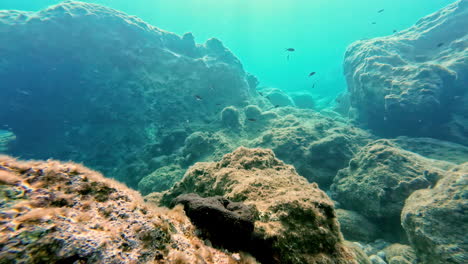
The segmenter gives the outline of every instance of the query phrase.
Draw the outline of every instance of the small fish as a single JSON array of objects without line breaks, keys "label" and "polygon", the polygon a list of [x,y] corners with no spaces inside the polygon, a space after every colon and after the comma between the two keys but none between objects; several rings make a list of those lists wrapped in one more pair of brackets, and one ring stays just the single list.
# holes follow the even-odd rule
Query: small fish
[{"label": "small fish", "polygon": [[339,99],[334,100],[338,103],[341,103],[341,100]]},{"label": "small fish", "polygon": [[257,119],[253,118],[249,118],[246,120],[253,122],[257,121]]},{"label": "small fish", "polygon": [[312,86],[312,88],[315,88],[316,83],[315,82]]},{"label": "small fish", "polygon": [[216,103],[216,106],[221,106],[221,103]]},{"label": "small fish", "polygon": [[293,52],[296,50],[293,48],[288,48],[284,51]]},{"label": "small fish", "polygon": [[394,28],[393,33],[397,33],[397,30],[395,29]]},{"label": "small fish", "polygon": [[281,105],[275,105],[274,108],[277,108]]},{"label": "small fish", "polygon": [[194,95],[194,96],[197,101],[201,101],[202,99],[202,97],[198,95]]},{"label": "small fish", "polygon": [[436,46],[439,48],[443,46],[444,45],[443,41],[442,43],[440,43]]},{"label": "small fish", "polygon": [[27,91],[21,90],[18,90],[18,92],[24,95],[28,96],[31,94]]},{"label": "small fish", "polygon": [[385,9],[382,9],[378,10],[378,13],[381,13],[385,11]]},{"label": "small fish", "polygon": [[310,77],[316,74],[316,72],[311,72],[308,76]]},{"label": "small fish", "polygon": [[373,25],[378,24],[376,22],[372,22]]},{"label": "small fish", "polygon": [[263,93],[262,92],[258,92],[259,95],[263,96]]}]

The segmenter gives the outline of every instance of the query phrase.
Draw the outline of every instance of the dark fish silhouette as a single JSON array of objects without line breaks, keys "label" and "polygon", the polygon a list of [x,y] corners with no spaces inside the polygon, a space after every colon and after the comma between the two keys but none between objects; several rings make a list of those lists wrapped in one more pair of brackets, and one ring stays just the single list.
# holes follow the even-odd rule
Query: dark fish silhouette
[{"label": "dark fish silhouette", "polygon": [[287,48],[286,51],[290,52],[294,52],[296,50],[293,48]]},{"label": "dark fish silhouette", "polygon": [[257,121],[255,118],[249,118],[246,120],[254,122]]},{"label": "dark fish silhouette", "polygon": [[393,33],[397,33],[397,29],[396,31],[394,28]]},{"label": "dark fish silhouette", "polygon": [[194,95],[195,99],[199,101],[201,101],[203,98],[202,97],[198,95]]},{"label": "dark fish silhouette", "polygon": [[373,25],[378,24],[376,22],[372,22]]},{"label": "dark fish silhouette", "polygon": [[310,77],[316,74],[316,72],[311,72],[308,76]]},{"label": "dark fish silhouette", "polygon": [[385,9],[381,9],[377,12],[380,13],[381,13],[385,11]]},{"label": "dark fish silhouette", "polygon": [[258,92],[259,95],[263,96],[263,93],[262,92]]},{"label": "dark fish silhouette", "polygon": [[439,48],[444,45],[444,43],[440,43],[436,46],[439,47]]},{"label": "dark fish silhouette", "polygon": [[315,82],[312,86],[312,88],[315,88],[316,83]]},{"label": "dark fish silhouette", "polygon": [[277,108],[281,105],[275,105],[274,108]]}]

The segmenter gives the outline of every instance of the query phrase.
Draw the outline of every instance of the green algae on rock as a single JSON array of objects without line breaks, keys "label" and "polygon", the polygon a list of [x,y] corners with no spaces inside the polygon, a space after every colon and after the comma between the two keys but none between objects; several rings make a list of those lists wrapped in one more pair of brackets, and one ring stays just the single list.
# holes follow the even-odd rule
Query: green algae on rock
[{"label": "green algae on rock", "polygon": [[240,147],[233,152],[224,156],[219,162],[211,162],[197,163],[188,170],[183,179],[163,195],[161,200],[163,204],[169,205],[174,198],[185,193],[196,193],[203,197],[220,196],[249,205],[255,206],[259,213],[258,218],[255,222],[254,234],[261,243],[257,244],[257,251],[248,252],[264,263],[357,263],[353,252],[344,246],[342,236],[332,202],[315,184],[308,183],[306,179],[298,175],[293,167],[288,165],[277,159],[271,150],[263,149],[251,149]]},{"label": "green algae on rock", "polygon": [[468,163],[465,163],[447,172],[441,180],[431,189],[424,189],[416,191],[407,199],[401,215],[401,221],[411,244],[422,263],[428,264],[445,263],[455,263],[459,264],[466,263],[468,256],[468,243],[467,239],[468,229],[467,225],[468,221]]},{"label": "green algae on rock", "polygon": [[38,161],[22,162],[6,156],[0,156],[0,263],[106,263],[177,263],[182,259],[189,263],[196,263],[201,260],[205,263],[233,263],[230,255],[204,245],[195,235],[195,228],[179,208],[171,211],[145,203],[138,193],[120,184],[82,166],[74,163],[62,163],[55,161]]}]

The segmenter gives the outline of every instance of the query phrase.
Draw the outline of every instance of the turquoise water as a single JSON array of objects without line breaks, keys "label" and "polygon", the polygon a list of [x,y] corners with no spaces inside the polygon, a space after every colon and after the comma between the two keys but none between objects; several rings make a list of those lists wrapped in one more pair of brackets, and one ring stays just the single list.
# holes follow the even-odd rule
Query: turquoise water
[{"label": "turquoise water", "polygon": [[[330,101],[340,92],[347,88],[342,72],[343,55],[347,46],[356,40],[392,34],[393,30],[402,30],[412,25],[419,19],[453,2],[448,0],[362,0],[356,1],[342,0],[178,0],[94,0],[89,2],[103,4],[141,18],[149,23],[162,29],[180,34],[193,31],[197,42],[201,43],[212,37],[220,38],[240,59],[247,70],[258,77],[262,86],[272,86],[288,91],[308,91],[318,98],[326,98]],[[38,10],[61,1],[55,0],[1,0],[0,9]],[[296,50],[287,62],[285,48],[294,47]],[[312,78],[306,77],[312,70],[318,73]]]}]

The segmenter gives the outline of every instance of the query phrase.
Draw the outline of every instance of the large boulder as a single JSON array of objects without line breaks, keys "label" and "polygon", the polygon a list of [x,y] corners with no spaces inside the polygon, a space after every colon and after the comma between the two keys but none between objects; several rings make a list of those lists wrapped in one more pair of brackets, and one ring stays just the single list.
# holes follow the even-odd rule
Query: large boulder
[{"label": "large boulder", "polygon": [[62,163],[55,161],[42,161],[22,162],[6,156],[0,156],[0,238],[0,263],[162,263],[236,263],[228,254],[207,246],[195,236],[195,228],[179,208],[172,211],[146,204],[138,193],[122,185],[80,165],[72,163]]},{"label": "large boulder", "polygon": [[430,160],[408,151],[402,150],[387,140],[377,140],[364,147],[350,162],[348,167],[339,171],[331,188],[334,199],[338,201],[343,208],[356,211],[365,216],[371,219],[381,221],[381,227],[394,233],[400,225],[400,215],[406,199],[413,191],[430,187],[434,185],[443,174],[443,170],[439,169],[433,165],[436,161]]},{"label": "large boulder", "polygon": [[387,136],[405,135],[434,137],[458,142],[467,145],[468,141],[468,65],[468,1],[459,0],[443,9],[420,20],[411,28],[389,36],[357,41],[350,46],[346,52],[344,68],[352,107],[356,109],[360,121],[379,134]]},{"label": "large boulder", "polygon": [[425,189],[414,192],[406,201],[401,217],[402,224],[408,236],[410,242],[422,262],[426,264],[447,263],[467,263],[468,257],[468,174],[468,163],[464,163],[450,171],[431,189]]},{"label": "large boulder", "polygon": [[315,182],[323,189],[328,189],[338,171],[346,167],[353,156],[360,148],[368,143],[372,139],[371,135],[360,129],[310,110],[299,110],[291,108],[283,108],[277,110],[279,117],[272,121],[271,127],[251,143],[251,146],[267,148],[272,149],[279,158],[295,166],[300,175],[304,176],[311,182]]},{"label": "large boulder", "polygon": [[253,233],[254,247],[248,251],[262,263],[357,263],[354,259],[354,254],[343,245],[343,240],[332,202],[315,184],[308,183],[306,179],[298,175],[293,167],[288,165],[277,159],[271,150],[263,149],[250,149],[241,147],[233,152],[224,156],[219,162],[197,163],[188,170],[183,179],[164,195],[161,200],[163,204],[170,205],[173,199],[182,194],[195,193],[203,197],[222,196],[230,200],[250,206],[254,206],[258,212]]},{"label": "large boulder", "polygon": [[[238,59],[216,39],[211,39],[202,45],[196,44],[191,33],[181,36],[156,28],[133,16],[99,5],[81,2],[67,1],[38,12],[0,11],[0,81],[2,102],[0,106],[0,123],[8,125],[18,138],[9,153],[26,158],[55,158],[81,162],[114,176],[122,171],[120,165],[126,165],[125,157],[129,154],[138,151],[146,144],[158,143],[166,131],[217,118],[219,105],[244,106],[250,97],[247,75]],[[134,176],[125,174],[121,178]]]}]

